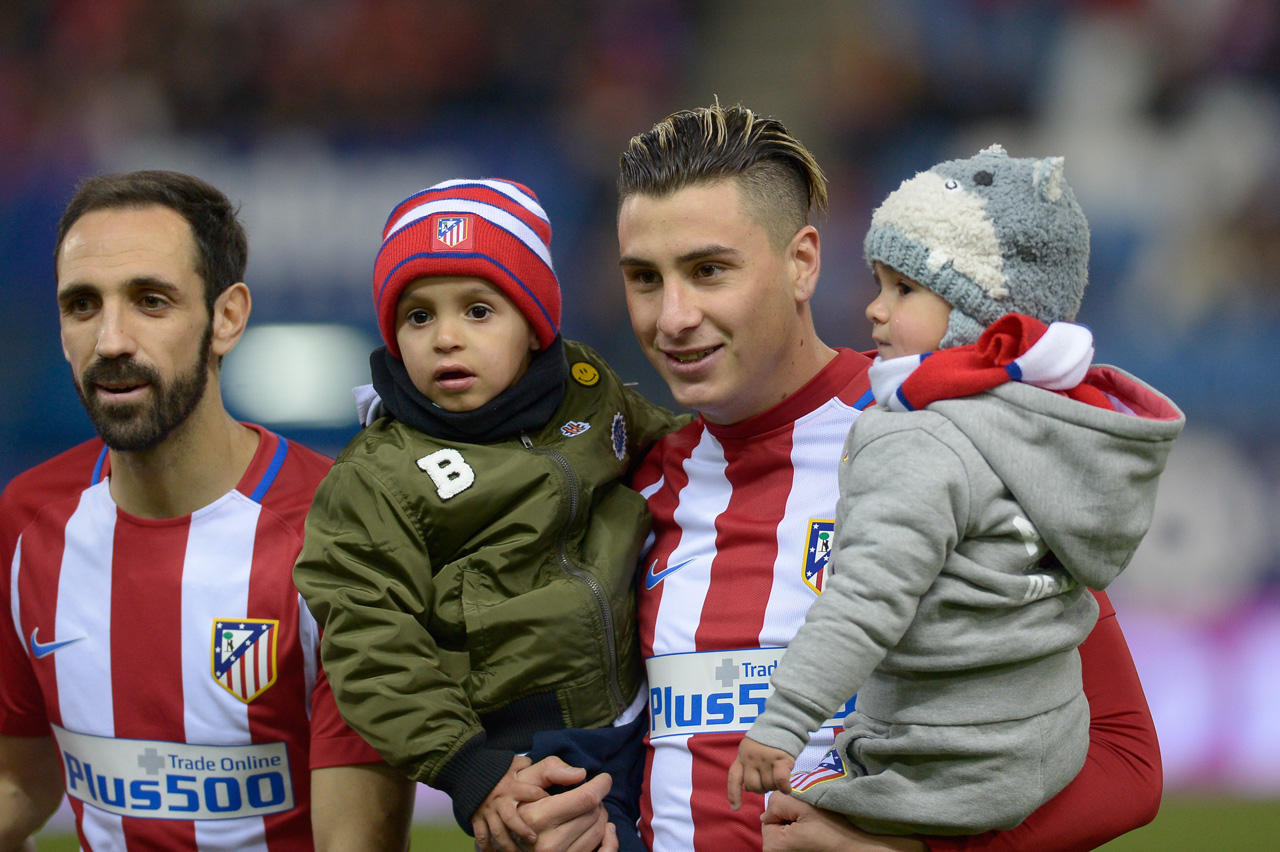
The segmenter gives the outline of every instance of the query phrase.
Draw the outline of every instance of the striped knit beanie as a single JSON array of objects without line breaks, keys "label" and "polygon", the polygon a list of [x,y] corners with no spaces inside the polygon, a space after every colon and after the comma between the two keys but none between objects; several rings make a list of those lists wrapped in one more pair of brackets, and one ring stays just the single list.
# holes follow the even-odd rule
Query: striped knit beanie
[{"label": "striped knit beanie", "polygon": [[409,283],[427,276],[470,276],[487,280],[512,300],[531,325],[543,350],[550,345],[557,335],[561,312],[561,296],[549,249],[552,233],[550,223],[535,194],[522,184],[500,179],[457,179],[439,183],[408,197],[393,209],[383,229],[383,244],[376,258],[373,279],[373,296],[382,337],[392,355],[401,358],[396,339],[396,308],[399,297]]},{"label": "striped knit beanie", "polygon": [[1012,159],[1000,145],[993,145],[973,157],[942,163],[903,182],[875,211],[863,246],[867,263],[881,262],[926,287],[952,305],[948,328],[939,348],[975,343],[987,327],[1009,312],[1031,316],[1046,324],[1075,320],[1087,282],[1090,239],[1088,222],[1065,178],[1063,157]]}]

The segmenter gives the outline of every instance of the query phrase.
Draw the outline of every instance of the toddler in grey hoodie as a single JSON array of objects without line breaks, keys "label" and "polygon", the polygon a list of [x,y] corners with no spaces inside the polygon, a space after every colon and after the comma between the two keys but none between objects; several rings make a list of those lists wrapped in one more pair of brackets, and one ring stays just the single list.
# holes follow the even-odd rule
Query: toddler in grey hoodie
[{"label": "toddler in grey hoodie", "polygon": [[[1015,159],[995,145],[968,159],[945,162],[902,183],[874,213],[864,248],[880,292],[867,309],[879,355],[869,373],[877,404],[859,416],[844,446],[833,551],[823,591],[772,677],[773,693],[745,738],[729,776],[729,796],[736,809],[743,786],[757,792],[778,789],[846,816],[861,829],[878,834],[965,834],[1013,827],[1065,786],[1083,766],[1088,746],[1089,713],[1077,649],[1097,620],[1098,604],[1089,589],[1104,589],[1128,563],[1151,523],[1157,481],[1185,418],[1169,399],[1119,368],[1092,365],[1092,334],[1073,322],[1087,281],[1088,223],[1063,175],[1063,158]],[[856,704],[828,756],[811,772],[791,776],[795,758],[815,731],[856,691]]]}]

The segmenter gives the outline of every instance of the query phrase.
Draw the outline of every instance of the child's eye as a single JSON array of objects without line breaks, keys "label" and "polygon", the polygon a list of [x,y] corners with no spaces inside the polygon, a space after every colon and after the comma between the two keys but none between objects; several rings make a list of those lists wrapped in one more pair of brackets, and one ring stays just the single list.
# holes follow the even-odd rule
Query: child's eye
[{"label": "child's eye", "polygon": [[430,313],[423,309],[414,309],[409,312],[406,317],[406,321],[415,325],[422,325],[430,322],[431,318]]},{"label": "child's eye", "polygon": [[479,320],[483,319],[493,313],[492,309],[485,305],[480,304],[470,306],[467,310],[466,314],[469,318]]},{"label": "child's eye", "polygon": [[896,285],[897,291],[899,295],[904,297],[910,295],[914,290],[908,282],[899,280]]}]

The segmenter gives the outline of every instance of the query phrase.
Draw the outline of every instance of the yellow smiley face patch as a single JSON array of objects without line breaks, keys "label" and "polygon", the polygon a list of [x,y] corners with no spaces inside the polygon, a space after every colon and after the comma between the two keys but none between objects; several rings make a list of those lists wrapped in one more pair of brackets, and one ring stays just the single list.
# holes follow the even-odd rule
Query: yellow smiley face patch
[{"label": "yellow smiley face patch", "polygon": [[578,383],[584,386],[589,387],[593,386],[598,383],[600,376],[596,368],[589,363],[580,361],[573,364],[570,369],[571,375]]}]

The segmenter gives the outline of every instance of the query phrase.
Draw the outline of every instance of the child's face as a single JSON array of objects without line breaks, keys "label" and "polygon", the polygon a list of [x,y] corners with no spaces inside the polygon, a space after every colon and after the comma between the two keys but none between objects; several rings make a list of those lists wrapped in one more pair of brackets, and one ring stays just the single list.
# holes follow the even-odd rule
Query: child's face
[{"label": "child's face", "polygon": [[448,411],[463,412],[477,409],[511,386],[526,370],[539,342],[530,324],[508,297],[484,279],[473,277],[442,276],[421,278],[409,284],[398,300],[396,316],[396,337],[406,369],[415,387],[428,398]]},{"label": "child's face", "polygon": [[874,264],[874,273],[879,293],[866,309],[866,315],[873,325],[872,334],[880,355],[884,359],[920,354],[936,350],[947,330],[951,305],[935,293],[877,260]]}]

